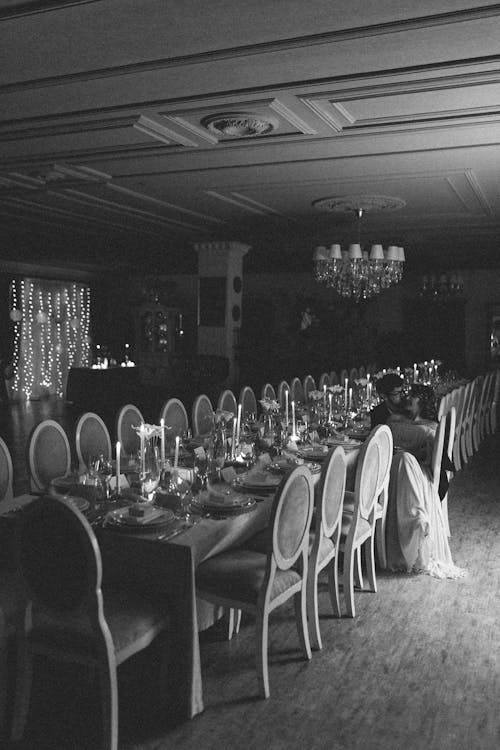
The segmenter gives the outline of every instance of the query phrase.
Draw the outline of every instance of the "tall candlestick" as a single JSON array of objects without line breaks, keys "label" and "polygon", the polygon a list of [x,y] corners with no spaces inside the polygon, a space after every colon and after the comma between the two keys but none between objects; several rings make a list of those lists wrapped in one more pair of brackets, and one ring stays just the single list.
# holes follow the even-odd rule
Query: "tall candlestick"
[{"label": "tall candlestick", "polygon": [[144,427],[144,423],[141,424],[140,439],[140,460],[141,472],[144,476],[145,472],[145,446]]},{"label": "tall candlestick", "polygon": [[330,391],[329,396],[329,421],[332,421],[332,403],[333,395]]},{"label": "tall candlestick", "polygon": [[325,383],[323,386],[323,393],[324,407],[326,411],[327,393],[327,387]]},{"label": "tall candlestick", "polygon": [[367,384],[367,395],[368,405],[371,406],[372,392],[372,383],[370,382],[368,383]]},{"label": "tall candlestick", "polygon": [[296,427],[295,406],[295,402],[293,399],[291,403],[292,415],[292,438],[296,438]]},{"label": "tall candlestick", "polygon": [[344,393],[344,406],[346,411],[347,411],[348,405],[348,378],[345,378]]},{"label": "tall candlestick", "polygon": [[180,438],[179,436],[176,436],[175,440],[175,444],[174,465],[174,469],[175,471],[178,467],[179,450]]},{"label": "tall candlestick", "polygon": [[121,445],[119,441],[116,444],[116,491],[118,495],[120,491],[120,474],[121,472],[120,461]]},{"label": "tall candlestick", "polygon": [[164,418],[161,418],[160,422],[161,432],[161,466],[163,467],[165,463],[165,429]]},{"label": "tall candlestick", "polygon": [[285,402],[286,422],[286,429],[288,429],[289,419],[289,399],[288,390],[285,390]]},{"label": "tall candlestick", "polygon": [[353,390],[352,388],[353,387],[349,388],[349,409],[352,410],[353,402]]},{"label": "tall candlestick", "polygon": [[241,422],[242,409],[242,405],[240,404],[238,405],[237,416],[236,438],[236,444],[239,444],[240,440]]},{"label": "tall candlestick", "polygon": [[231,450],[232,458],[234,459],[236,455],[236,439],[237,421],[236,416],[234,419],[233,417],[232,433],[232,437]]}]

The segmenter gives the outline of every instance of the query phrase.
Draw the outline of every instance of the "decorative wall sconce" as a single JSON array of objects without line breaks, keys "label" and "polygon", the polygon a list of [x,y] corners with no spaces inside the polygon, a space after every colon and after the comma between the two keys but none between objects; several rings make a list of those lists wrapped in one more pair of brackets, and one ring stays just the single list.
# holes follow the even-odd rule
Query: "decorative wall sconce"
[{"label": "decorative wall sconce", "polygon": [[464,298],[464,280],[461,274],[455,271],[438,274],[432,273],[422,276],[420,296],[429,300],[440,300]]}]

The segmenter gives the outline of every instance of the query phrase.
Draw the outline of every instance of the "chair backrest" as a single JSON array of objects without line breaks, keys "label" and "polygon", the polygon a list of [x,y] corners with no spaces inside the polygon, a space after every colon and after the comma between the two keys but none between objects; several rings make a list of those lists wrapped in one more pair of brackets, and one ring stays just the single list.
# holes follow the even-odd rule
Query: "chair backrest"
[{"label": "chair backrest", "polygon": [[378,426],[371,433],[361,447],[356,468],[353,521],[349,528],[349,536],[356,536],[358,524],[361,518],[371,524],[375,523],[375,506],[378,496],[377,492],[381,474],[381,453]]},{"label": "chair backrest", "polygon": [[366,374],[366,369],[364,366],[360,366],[358,369],[358,374],[359,378],[365,378],[367,373]]},{"label": "chair backrest", "polygon": [[291,382],[290,386],[291,396],[291,400],[296,403],[304,403],[305,398],[304,397],[304,390],[301,382],[298,377],[294,377]]},{"label": "chair backrest", "polygon": [[19,543],[20,569],[30,598],[34,603],[55,614],[70,613],[86,614],[96,635],[100,634],[112,652],[113,648],[110,632],[104,618],[101,588],[102,576],[102,565],[99,547],[94,533],[85,517],[71,502],[61,497],[46,496],[35,500],[24,510]]},{"label": "chair backrest", "polygon": [[[438,493],[441,476],[443,457],[446,456],[451,462],[453,457],[453,447],[455,436],[456,409],[452,406],[449,411],[440,418],[435,436],[431,460],[432,480],[434,490]],[[447,471],[448,480],[452,472]]]},{"label": "chair backrest", "polygon": [[0,437],[0,509],[3,502],[11,500],[13,496],[13,467],[10,452],[4,440]]},{"label": "chair backrest", "polygon": [[338,385],[339,383],[339,378],[336,372],[332,370],[330,373],[330,385]]},{"label": "chair backrest", "polygon": [[213,431],[214,423],[214,414],[211,402],[207,395],[203,394],[199,394],[196,398],[193,404],[192,411],[192,424],[193,434],[196,436],[207,436]]},{"label": "chair backrest", "polygon": [[349,375],[349,379],[352,386],[354,384],[354,380],[358,379],[359,377],[358,369],[353,367],[350,371]]},{"label": "chair backrest", "polygon": [[245,418],[249,417],[252,415],[257,416],[257,403],[254,391],[250,386],[244,386],[241,390],[239,399],[242,409],[242,417]]},{"label": "chair backrest", "polygon": [[297,466],[283,479],[278,490],[273,504],[269,526],[272,534],[272,557],[278,569],[283,570],[290,569],[297,561],[301,555],[305,555],[306,562],[308,553],[308,538],[313,509],[313,487],[312,476],[308,468],[304,466]]},{"label": "chair backrest", "polygon": [[339,377],[340,383],[343,387],[346,379],[349,380],[349,374],[347,369],[343,369],[340,373]]},{"label": "chair backrest", "polygon": [[331,385],[330,374],[325,372],[321,374],[321,375],[318,382],[318,387],[321,391],[322,390],[325,384],[328,388]]},{"label": "chair backrest", "polygon": [[304,378],[303,387],[304,399],[305,403],[307,403],[310,391],[316,390],[316,384],[314,378],[309,374]]},{"label": "chair backrest", "polygon": [[393,435],[389,426],[385,424],[377,426],[374,430],[378,441],[380,453],[379,474],[377,481],[377,497],[381,494],[384,489],[388,486],[393,455]]},{"label": "chair backrest", "polygon": [[224,410],[230,412],[235,416],[237,415],[237,403],[236,398],[232,390],[226,389],[220,394],[217,405],[217,409]]},{"label": "chair backrest", "polygon": [[71,455],[69,441],[63,428],[53,420],[45,420],[34,427],[28,440],[28,467],[30,478],[31,491],[45,491],[53,478],[68,475],[71,465]]},{"label": "chair backrest", "polygon": [[189,425],[187,412],[182,402],[176,398],[170,398],[164,405],[160,413],[160,423],[163,418],[166,431],[166,438],[181,436],[187,432]]},{"label": "chair backrest", "polygon": [[331,538],[341,521],[346,479],[346,463],[344,449],[338,446],[330,450],[323,463],[320,478],[315,487],[315,546],[319,546],[322,537]]},{"label": "chair backrest", "polygon": [[75,442],[76,452],[80,468],[88,467],[90,457],[103,455],[109,461],[112,457],[112,451],[110,435],[104,422],[100,416],[92,412],[87,412],[80,417],[77,424],[75,434]]},{"label": "chair backrest", "polygon": [[140,448],[140,438],[137,432],[134,428],[139,426],[145,422],[144,418],[140,410],[134,404],[126,404],[119,410],[117,418],[117,430],[116,428],[117,440],[121,443],[121,447],[124,454],[132,455],[136,455]]},{"label": "chair backrest", "polygon": [[283,380],[278,386],[277,399],[282,409],[285,407],[285,392],[288,392],[289,396],[289,401],[293,400],[290,395],[290,387],[287,382]]},{"label": "chair backrest", "polygon": [[262,390],[261,395],[262,399],[268,398],[269,399],[276,400],[276,392],[274,388],[270,383],[266,383],[262,388]]}]

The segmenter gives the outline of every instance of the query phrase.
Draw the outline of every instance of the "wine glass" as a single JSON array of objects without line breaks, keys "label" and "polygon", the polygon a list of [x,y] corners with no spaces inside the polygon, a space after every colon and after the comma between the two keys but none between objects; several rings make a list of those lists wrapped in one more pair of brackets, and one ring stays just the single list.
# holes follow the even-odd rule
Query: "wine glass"
[{"label": "wine glass", "polygon": [[160,461],[157,446],[147,446],[145,448],[140,467],[139,478],[141,485],[141,495],[143,500],[150,502],[154,501],[154,494],[159,484],[161,472]]}]

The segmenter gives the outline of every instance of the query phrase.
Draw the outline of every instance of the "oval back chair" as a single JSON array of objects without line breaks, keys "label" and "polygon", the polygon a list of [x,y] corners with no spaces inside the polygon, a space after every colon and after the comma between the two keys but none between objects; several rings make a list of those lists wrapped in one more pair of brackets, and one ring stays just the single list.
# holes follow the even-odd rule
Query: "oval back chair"
[{"label": "oval back chair", "polygon": [[330,377],[329,373],[323,372],[325,373],[322,373],[319,379],[318,386],[319,390],[323,390],[323,387],[326,385],[328,388],[331,384]]},{"label": "oval back chair", "polygon": [[343,369],[340,373],[339,377],[340,385],[344,386],[346,380],[349,380],[349,374],[347,369]]},{"label": "oval back chair", "polygon": [[307,403],[309,398],[309,393],[314,390],[316,390],[316,384],[314,378],[309,373],[304,379],[303,384],[304,402]]},{"label": "oval back chair", "polygon": [[250,386],[244,386],[240,393],[239,402],[242,408],[242,418],[257,417],[257,403],[254,391]]},{"label": "oval back chair", "polygon": [[318,599],[318,577],[321,570],[327,568],[330,599],[335,616],[340,617],[340,608],[338,574],[338,557],[343,503],[346,479],[346,464],[344,449],[339,446],[330,450],[323,463],[320,478],[315,488],[315,527],[309,561],[308,576],[308,619],[311,631],[311,646],[316,649],[321,649],[322,645],[319,624]]},{"label": "oval back chair", "polygon": [[189,426],[187,413],[183,403],[178,398],[170,398],[164,405],[160,413],[160,424],[163,418],[164,422],[167,438],[174,438],[178,436],[183,436],[187,431]]},{"label": "oval back chair", "polygon": [[378,560],[381,568],[383,569],[387,568],[386,529],[386,518],[387,514],[389,481],[393,455],[393,435],[391,429],[385,424],[379,426],[377,430],[380,452],[380,456],[379,475],[377,485],[377,504],[375,512],[376,523],[375,536]]},{"label": "oval back chair", "polygon": [[207,395],[203,394],[197,396],[193,404],[192,411],[192,427],[194,436],[200,437],[209,435],[213,431],[214,423],[214,414],[211,402]]},{"label": "oval back chair", "polygon": [[330,384],[331,386],[340,384],[339,383],[339,378],[336,372],[332,370],[329,375],[330,377]]},{"label": "oval back chair", "polygon": [[90,458],[94,456],[96,457],[102,454],[106,459],[111,460],[112,454],[111,439],[107,428],[104,422],[100,416],[92,412],[87,412],[80,417],[77,424],[75,434],[75,445],[80,471],[88,467]]},{"label": "oval back chair", "polygon": [[104,745],[108,750],[118,750],[118,699],[117,666],[137,652],[147,647],[167,626],[165,607],[127,589],[102,591],[102,565],[100,549],[93,531],[86,518],[67,499],[48,496],[34,500],[25,510],[20,538],[20,569],[29,598],[33,601],[32,616],[26,616],[25,643],[25,660],[18,679],[18,690],[25,699],[16,701],[17,712],[13,718],[13,739],[22,737],[29,705],[33,656],[43,654],[45,658],[86,665],[97,670],[102,696],[102,714]]},{"label": "oval back chair", "polygon": [[449,527],[447,501],[448,487],[452,471],[453,447],[455,439],[455,432],[456,412],[455,407],[451,407],[447,413],[442,416],[439,422],[434,441],[431,463],[433,491],[437,493],[441,501],[441,509],[446,532],[449,537]]},{"label": "oval back chair", "polygon": [[232,390],[226,389],[220,394],[217,405],[217,409],[223,410],[232,413],[235,417],[237,414],[237,403],[236,398]]},{"label": "oval back chair", "polygon": [[69,474],[71,465],[71,453],[68,438],[63,428],[56,421],[48,419],[43,421],[34,427],[28,440],[28,467],[30,478],[30,486],[32,491],[46,491],[52,479]]},{"label": "oval back chair", "polygon": [[313,509],[313,492],[312,475],[305,466],[298,466],[283,478],[274,498],[268,530],[267,554],[243,549],[238,549],[217,555],[198,566],[196,573],[196,590],[199,597],[229,609],[237,609],[254,613],[257,628],[256,659],[261,697],[269,698],[268,653],[268,623],[270,612],[293,596],[295,600],[295,617],[301,645],[306,659],[312,658],[307,625],[307,580],[309,533]]},{"label": "oval back chair", "polygon": [[289,396],[289,401],[291,401],[290,391],[290,387],[287,382],[283,380],[278,386],[277,399],[279,403],[281,408],[284,409],[286,401],[285,397],[285,393],[288,392]]},{"label": "oval back chair", "polygon": [[298,377],[294,377],[291,382],[290,386],[291,396],[291,400],[298,404],[304,404],[305,400],[305,396],[303,387],[302,383]]},{"label": "oval back chair", "polygon": [[349,373],[349,380],[351,385],[354,385],[354,381],[358,379],[359,377],[359,373],[357,368],[352,368]]},{"label": "oval back chair", "polygon": [[364,366],[360,366],[358,369],[358,374],[359,378],[365,378],[367,373],[366,374],[366,369]]},{"label": "oval back chair", "polygon": [[119,410],[117,418],[117,427],[116,429],[117,439],[121,444],[122,451],[125,455],[136,456],[140,448],[140,438],[137,432],[134,428],[138,427],[145,422],[144,418],[140,410],[134,404],[126,404]]},{"label": "oval back chair", "polygon": [[13,466],[10,452],[4,440],[0,436],[0,510],[3,503],[12,500],[13,496]]},{"label": "oval back chair", "polygon": [[264,399],[269,398],[267,399],[277,400],[276,392],[274,388],[271,383],[266,383],[262,388],[261,396],[263,400]]}]

